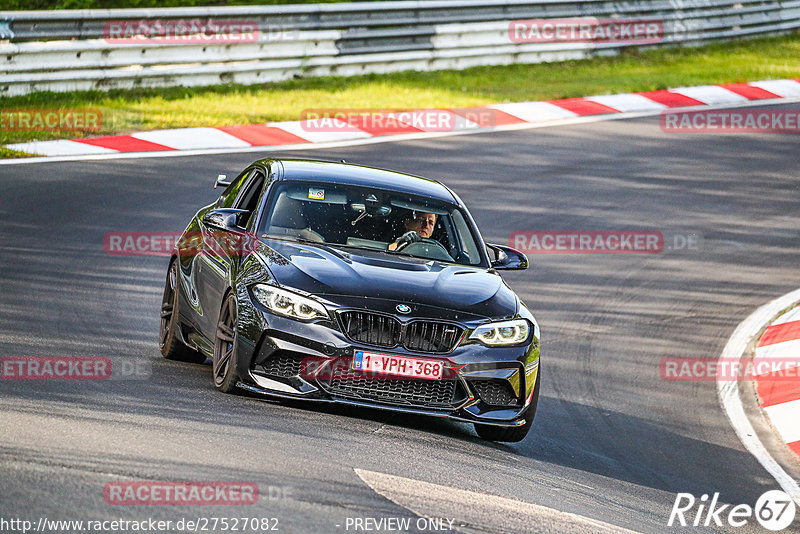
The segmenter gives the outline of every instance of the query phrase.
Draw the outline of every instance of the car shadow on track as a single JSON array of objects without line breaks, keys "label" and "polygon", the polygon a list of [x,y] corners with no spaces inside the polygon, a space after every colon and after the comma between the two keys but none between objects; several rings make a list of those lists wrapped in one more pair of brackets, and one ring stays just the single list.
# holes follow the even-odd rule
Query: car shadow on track
[{"label": "car shadow on track", "polygon": [[[197,424],[211,424],[256,431],[269,430],[324,442],[345,442],[359,435],[387,436],[395,440],[420,439],[432,445],[482,456],[491,450],[506,458],[514,458],[532,470],[547,464],[587,472],[645,487],[671,492],[709,493],[716,488],[740,488],[738,494],[725,494],[729,502],[750,502],[763,491],[764,477],[750,481],[737,466],[754,461],[748,453],[675,433],[666,427],[622,413],[542,395],[532,431],[524,441],[514,444],[486,442],[477,437],[470,425],[420,415],[387,412],[375,409],[287,400],[270,400],[250,395],[220,395],[211,385],[209,364],[182,364],[153,359],[154,374],[149,380],[111,382],[0,384],[5,412],[40,412],[42,402],[49,401],[51,414],[80,422],[115,421],[121,416],[143,416],[157,420],[166,428],[188,429]],[[702,465],[706,458],[728,458],[730,471],[721,471],[715,466]],[[635,445],[643,440],[656,443],[646,451],[658,450],[658,458],[645,457]]]},{"label": "car shadow on track", "polygon": [[[698,495],[713,492],[715,488],[741,487],[740,494],[726,493],[725,497],[733,502],[753,502],[763,491],[756,481],[743,481],[736,469],[738,462],[753,462],[749,453],[673,433],[666,428],[633,416],[542,395],[537,416],[529,436],[521,442],[508,444],[485,441],[476,436],[470,425],[414,414],[389,413],[374,409],[365,409],[347,406],[310,404],[299,401],[277,401],[281,406],[313,413],[372,421],[414,433],[422,432],[470,444],[470,448],[491,449],[510,455],[591,473],[637,485],[674,493],[687,492]],[[661,457],[654,462],[652,458],[642,458],[635,446],[640,440],[655,440],[660,443]],[[721,456],[734,459],[729,472],[720,472],[714,467],[699,465],[692,458],[713,458]],[[618,446],[608,448],[609,441],[599,434],[616,433]],[[573,416],[581,412],[583,423]],[[604,432],[595,432],[596,427],[605,427]],[[671,466],[667,472],[659,468],[665,465]],[[592,421],[587,427],[582,425],[587,421]],[[740,479],[731,481],[726,478]]]},{"label": "car shadow on track", "polygon": [[[388,412],[377,409],[290,400],[276,400],[251,397],[256,400],[303,412],[315,420],[317,414],[380,423],[381,427],[372,432],[379,432],[387,427],[407,431],[413,435],[424,433],[432,437],[440,437],[460,443],[475,453],[489,449],[515,457],[595,474],[608,478],[672,493],[686,492],[698,495],[715,492],[724,487],[726,502],[754,502],[771,482],[765,477],[747,479],[743,473],[752,473],[758,469],[738,470],[741,465],[756,462],[748,452],[679,434],[662,425],[634,416],[542,394],[533,428],[527,438],[519,443],[502,443],[485,441],[476,435],[471,425],[423,415]],[[731,467],[720,472],[718,464],[708,465],[707,458],[727,458]],[[636,445],[642,442],[650,442],[647,452],[658,451],[657,457],[648,456]]]}]

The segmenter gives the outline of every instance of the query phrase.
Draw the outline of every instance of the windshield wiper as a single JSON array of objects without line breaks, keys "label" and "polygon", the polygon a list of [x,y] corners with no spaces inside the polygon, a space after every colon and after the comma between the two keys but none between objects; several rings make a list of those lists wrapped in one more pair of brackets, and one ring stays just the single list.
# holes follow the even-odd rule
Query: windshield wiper
[{"label": "windshield wiper", "polygon": [[275,239],[289,241],[294,241],[306,244],[322,245],[326,245],[326,243],[305,238],[297,236],[281,235],[267,234],[263,234],[262,237],[270,239]]},{"label": "windshield wiper", "polygon": [[421,257],[401,251],[385,249],[387,250],[382,251],[388,254],[410,257],[425,259]]}]

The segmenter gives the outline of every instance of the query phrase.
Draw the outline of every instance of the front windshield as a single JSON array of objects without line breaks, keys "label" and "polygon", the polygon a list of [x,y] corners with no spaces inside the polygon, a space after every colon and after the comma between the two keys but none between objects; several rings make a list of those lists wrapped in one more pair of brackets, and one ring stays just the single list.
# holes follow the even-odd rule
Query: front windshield
[{"label": "front windshield", "polygon": [[465,216],[456,205],[406,193],[346,185],[290,181],[277,184],[271,196],[258,232],[266,237],[284,238],[359,249],[381,251],[388,253],[469,265],[481,265],[481,259],[475,239]]}]

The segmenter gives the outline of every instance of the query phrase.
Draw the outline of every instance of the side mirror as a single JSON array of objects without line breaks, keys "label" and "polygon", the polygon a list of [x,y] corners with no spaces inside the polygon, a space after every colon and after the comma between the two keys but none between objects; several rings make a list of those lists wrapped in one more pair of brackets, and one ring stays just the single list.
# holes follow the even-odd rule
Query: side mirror
[{"label": "side mirror", "polygon": [[495,259],[491,261],[491,267],[498,270],[523,270],[528,269],[529,265],[527,257],[521,252],[510,247],[487,243],[487,248],[494,253]]},{"label": "side mirror", "polygon": [[219,186],[227,187],[227,186],[231,185],[232,182],[227,180],[227,176],[224,174],[219,174],[214,185],[214,189],[215,189]]},{"label": "side mirror", "polygon": [[203,223],[209,227],[218,230],[236,233],[246,233],[246,229],[240,226],[239,218],[243,214],[250,213],[246,210],[236,209],[216,209],[209,212],[202,218]]}]

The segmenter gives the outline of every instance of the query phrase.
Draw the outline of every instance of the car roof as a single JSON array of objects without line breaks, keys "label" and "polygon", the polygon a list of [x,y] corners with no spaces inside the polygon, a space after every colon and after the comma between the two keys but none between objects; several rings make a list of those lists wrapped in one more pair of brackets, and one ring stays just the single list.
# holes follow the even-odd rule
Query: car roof
[{"label": "car roof", "polygon": [[[276,160],[282,164],[284,171],[280,179],[285,180],[310,181],[372,187],[407,193],[435,199],[453,204],[460,204],[447,187],[435,180],[404,173],[360,165],[326,161],[299,159],[280,159]],[[271,160],[261,160],[266,164]]]}]

